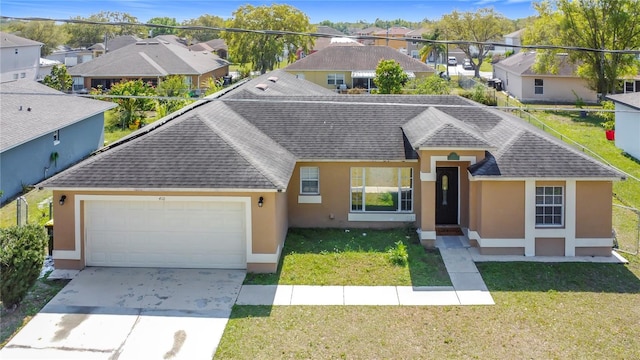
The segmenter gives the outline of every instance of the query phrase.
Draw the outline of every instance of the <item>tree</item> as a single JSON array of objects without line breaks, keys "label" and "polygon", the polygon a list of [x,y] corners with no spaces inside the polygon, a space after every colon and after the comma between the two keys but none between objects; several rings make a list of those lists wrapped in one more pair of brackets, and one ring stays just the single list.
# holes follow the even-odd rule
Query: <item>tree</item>
[{"label": "tree", "polygon": [[43,43],[41,50],[41,56],[46,56],[52,53],[57,46],[66,42],[66,34],[61,26],[52,21],[41,21],[19,22],[10,22],[10,27],[12,32],[18,32],[20,36],[29,39]]},{"label": "tree", "polygon": [[[421,61],[426,62],[430,54],[434,52],[435,66],[433,66],[437,69],[438,62],[438,58],[441,53],[445,53],[447,49],[445,44],[436,42],[428,42],[423,44],[419,51],[419,54],[421,58]],[[434,41],[441,40],[441,35],[440,31],[437,27],[432,34],[422,34],[423,39],[432,40]]]},{"label": "tree", "polygon": [[197,29],[187,29],[179,31],[178,35],[182,37],[188,38],[197,42],[205,42],[210,40],[220,38],[220,30],[208,29],[206,28],[224,28],[225,22],[223,18],[216,16],[206,14],[197,18],[183,21],[182,26],[198,27],[202,27]]},{"label": "tree", "polygon": [[[146,22],[149,24],[163,25],[170,26],[179,26],[179,25],[175,18],[163,17],[155,17]],[[162,35],[170,35],[177,34],[178,30],[173,28],[159,27],[149,27],[149,31],[151,32],[151,37]]]},{"label": "tree", "polygon": [[[297,50],[301,49],[307,54],[313,42],[313,38],[305,35],[291,34],[277,34],[224,31],[221,36],[226,40],[229,49],[229,53],[233,55],[234,60],[242,65],[252,63],[254,70],[258,70],[262,73],[272,70],[282,59],[284,50],[289,62],[294,62]],[[313,31],[308,16],[299,10],[289,5],[279,4],[268,6],[260,6],[256,7],[249,5],[242,6],[233,13],[233,18],[227,21],[226,26],[230,28],[240,29],[300,32],[304,33]]]},{"label": "tree", "polygon": [[171,99],[171,100],[162,99],[158,101],[158,106],[163,107],[167,114],[171,113],[183,107],[189,103],[189,86],[185,80],[185,77],[180,75],[172,75],[164,78],[158,85],[156,89],[157,95],[163,97],[184,98],[184,100]]},{"label": "tree", "polygon": [[[124,129],[130,126],[140,125],[144,124],[144,112],[152,109],[155,102],[149,98],[133,98],[124,97],[120,98],[110,98],[119,105],[116,110],[118,123]],[[156,91],[151,85],[140,80],[130,80],[132,81],[120,82],[112,86],[109,91],[109,95],[135,96],[156,96]]]},{"label": "tree", "polygon": [[73,80],[71,76],[67,71],[66,65],[54,65],[51,70],[50,74],[45,76],[43,80],[44,84],[50,87],[60,91],[67,91],[71,88],[73,84]]},{"label": "tree", "polygon": [[[558,0],[552,3],[544,2],[535,6],[540,16],[526,32],[524,39],[528,45],[535,42],[553,45],[612,50],[637,50],[640,46],[640,1],[634,0]],[[591,88],[604,96],[615,91],[619,79],[625,76],[637,74],[638,63],[633,54],[609,53],[592,51],[560,50],[539,50],[534,70],[541,72],[548,71],[553,73],[557,70],[560,59],[556,55],[560,52],[568,52],[570,61],[577,66],[577,74],[586,80]],[[545,30],[541,35],[535,32]]]},{"label": "tree", "polygon": [[137,18],[127,13],[103,11],[102,12],[90,15],[87,19],[79,16],[71,19],[75,20],[107,23],[112,22],[131,23],[131,25],[109,25],[95,24],[73,23],[68,23],[64,25],[65,29],[69,35],[68,45],[75,47],[88,47],[100,42],[104,41],[105,37],[110,38],[123,35],[137,35],[141,27],[132,24],[138,23]]},{"label": "tree", "polygon": [[458,47],[466,54],[469,59],[473,59],[477,55],[478,61],[477,66],[475,66],[475,77],[479,77],[479,69],[490,49],[490,47],[481,43],[502,40],[502,36],[513,30],[513,23],[500,14],[489,8],[484,8],[474,12],[467,12],[461,13],[455,10],[450,14],[444,15],[439,24],[445,35],[448,40],[470,41],[467,43],[458,44]]},{"label": "tree", "polygon": [[433,75],[416,80],[416,94],[441,95],[447,95],[451,93],[451,88],[450,84],[448,80],[444,79],[437,75]]},{"label": "tree", "polygon": [[377,89],[377,93],[382,94],[398,94],[402,93],[402,87],[408,80],[408,76],[397,61],[393,60],[381,60],[378,64],[376,70],[376,75],[374,79]]}]

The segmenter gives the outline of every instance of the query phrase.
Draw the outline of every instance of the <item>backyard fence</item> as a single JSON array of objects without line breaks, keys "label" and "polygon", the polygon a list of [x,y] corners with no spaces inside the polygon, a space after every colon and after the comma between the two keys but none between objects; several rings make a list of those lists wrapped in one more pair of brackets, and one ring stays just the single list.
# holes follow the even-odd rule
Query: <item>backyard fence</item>
[{"label": "backyard fence", "polygon": [[617,251],[637,255],[640,247],[640,211],[634,208],[613,203],[613,231],[615,242],[614,247]]},{"label": "backyard fence", "polygon": [[17,226],[22,226],[28,223],[28,219],[29,207],[27,200],[22,196],[21,196],[16,199],[16,212]]}]

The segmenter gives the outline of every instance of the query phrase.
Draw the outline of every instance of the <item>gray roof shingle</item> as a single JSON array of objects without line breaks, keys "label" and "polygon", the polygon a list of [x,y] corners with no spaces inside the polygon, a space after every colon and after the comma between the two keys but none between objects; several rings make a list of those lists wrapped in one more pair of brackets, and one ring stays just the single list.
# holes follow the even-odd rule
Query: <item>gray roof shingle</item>
[{"label": "gray roof shingle", "polygon": [[31,46],[42,46],[43,43],[17,36],[16,35],[4,32],[0,32],[0,48],[12,47]]},{"label": "gray roof shingle", "polygon": [[65,94],[34,81],[17,81],[0,84],[0,101],[2,109],[0,113],[0,151],[4,151],[46,134],[65,127],[117,106],[113,103],[89,99]]},{"label": "gray roof shingle", "polygon": [[578,77],[576,74],[577,66],[570,62],[568,55],[557,55],[558,65],[557,72],[541,74],[534,71],[533,67],[536,57],[536,52],[532,51],[525,51],[514,54],[495,64],[494,67],[505,69],[520,75],[538,75],[553,76],[574,77]]},{"label": "gray roof shingle", "polygon": [[607,99],[623,104],[636,109],[640,111],[640,92],[636,92],[634,93],[619,94],[611,95],[607,95]]}]

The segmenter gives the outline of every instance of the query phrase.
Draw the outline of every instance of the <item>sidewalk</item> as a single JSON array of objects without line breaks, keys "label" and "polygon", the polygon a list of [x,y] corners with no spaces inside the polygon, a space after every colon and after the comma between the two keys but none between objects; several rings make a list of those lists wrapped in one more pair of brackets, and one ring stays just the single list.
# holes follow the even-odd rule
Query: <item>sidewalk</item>
[{"label": "sidewalk", "polygon": [[494,302],[479,272],[474,263],[471,255],[459,237],[439,237],[437,243],[453,286],[414,287],[410,286],[323,286],[301,285],[243,285],[236,301],[237,305],[393,305],[493,305]]}]

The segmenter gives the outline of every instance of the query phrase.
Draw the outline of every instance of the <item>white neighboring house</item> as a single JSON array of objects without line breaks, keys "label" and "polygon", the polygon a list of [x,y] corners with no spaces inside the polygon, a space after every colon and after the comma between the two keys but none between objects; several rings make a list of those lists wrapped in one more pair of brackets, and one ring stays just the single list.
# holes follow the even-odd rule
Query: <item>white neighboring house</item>
[{"label": "white neighboring house", "polygon": [[492,53],[497,54],[503,54],[511,50],[515,53],[521,52],[520,51],[521,39],[524,28],[516,31],[509,34],[503,36],[504,38],[504,44],[513,46],[496,46]]},{"label": "white neighboring house", "polygon": [[52,68],[57,65],[62,65],[62,63],[58,61],[46,59],[47,58],[40,58],[40,60],[38,72],[36,80],[41,82],[42,81],[43,81],[45,76],[50,75],[51,73]]},{"label": "white neighboring house", "polygon": [[615,105],[615,127],[616,131],[615,140],[615,145],[622,150],[635,158],[640,160],[640,92],[632,93],[610,95],[606,99],[612,100]]},{"label": "white neighboring house", "polygon": [[40,63],[40,54],[43,43],[24,38],[4,32],[0,32],[0,82],[4,82],[16,80],[28,80],[33,81],[37,79],[38,71]]}]

